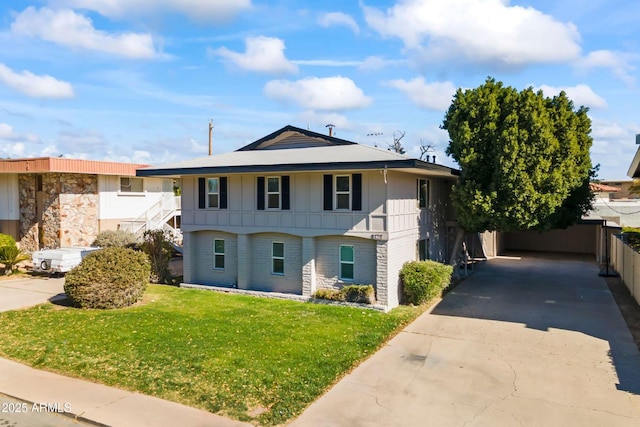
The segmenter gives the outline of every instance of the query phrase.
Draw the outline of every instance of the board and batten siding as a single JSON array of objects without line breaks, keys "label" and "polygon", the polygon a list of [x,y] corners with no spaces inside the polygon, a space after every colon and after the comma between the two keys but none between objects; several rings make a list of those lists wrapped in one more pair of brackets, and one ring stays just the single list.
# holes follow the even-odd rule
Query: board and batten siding
[{"label": "board and batten siding", "polygon": [[0,220],[19,220],[19,197],[18,174],[0,174]]},{"label": "board and batten siding", "polygon": [[[228,177],[228,209],[198,209],[198,177],[190,176],[183,177],[182,214],[181,228],[186,232],[207,227],[224,228],[228,231],[238,233],[269,231],[300,235],[314,236],[350,232],[368,237],[373,233],[386,232],[385,189],[383,177],[379,171],[346,171],[332,173],[336,175],[362,173],[362,209],[358,211],[350,210],[338,210],[324,211],[323,206],[323,177],[325,173],[278,173],[270,174],[220,175]],[[284,176],[290,176],[290,209],[257,209],[257,176]]]}]

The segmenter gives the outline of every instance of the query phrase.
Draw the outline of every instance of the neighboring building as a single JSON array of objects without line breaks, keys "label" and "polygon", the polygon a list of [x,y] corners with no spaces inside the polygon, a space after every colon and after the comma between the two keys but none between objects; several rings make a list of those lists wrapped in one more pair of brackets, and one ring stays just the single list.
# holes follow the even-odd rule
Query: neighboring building
[{"label": "neighboring building", "polygon": [[136,169],[147,165],[113,162],[44,157],[40,158],[0,159],[0,232],[12,235],[24,250],[32,251],[44,248],[82,246],[89,246],[100,231],[118,228],[126,224],[129,229],[136,232],[142,228],[138,224],[142,221],[145,226],[153,216],[150,211],[161,211],[161,223],[180,214],[173,195],[173,179],[143,178],[134,176]]},{"label": "neighboring building", "polygon": [[428,258],[443,261],[447,260],[450,236],[455,237],[455,224],[449,202],[450,188],[457,179],[457,171],[443,166],[410,158],[388,151],[293,127],[287,126],[234,152],[211,156],[169,165],[137,170],[137,176],[180,178],[182,183],[182,229],[184,240],[184,283],[190,283],[289,293],[311,296],[318,288],[338,288],[346,284],[374,284],[379,304],[391,308],[399,304],[398,272],[405,261]]},{"label": "neighboring building", "polygon": [[582,218],[589,220],[596,219],[604,219],[621,226],[640,227],[640,196],[629,191],[634,182],[630,180],[608,180],[595,183],[591,183],[590,188],[595,196],[592,206],[592,210]]}]

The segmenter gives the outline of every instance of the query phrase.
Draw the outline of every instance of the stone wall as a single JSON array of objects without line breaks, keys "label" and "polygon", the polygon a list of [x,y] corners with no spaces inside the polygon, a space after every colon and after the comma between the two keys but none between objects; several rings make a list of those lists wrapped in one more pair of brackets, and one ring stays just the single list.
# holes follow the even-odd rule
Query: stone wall
[{"label": "stone wall", "polygon": [[42,175],[42,191],[36,191],[37,174],[19,174],[20,210],[20,243],[23,250],[32,251],[44,248],[79,246],[88,246],[97,236],[99,230],[98,213],[98,194],[97,175],[70,174],[60,173],[47,173]]}]

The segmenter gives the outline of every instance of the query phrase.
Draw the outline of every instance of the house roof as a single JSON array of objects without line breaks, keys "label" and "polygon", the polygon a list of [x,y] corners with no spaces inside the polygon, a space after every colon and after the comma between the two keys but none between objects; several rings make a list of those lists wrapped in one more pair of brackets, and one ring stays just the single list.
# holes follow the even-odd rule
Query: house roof
[{"label": "house roof", "polygon": [[313,171],[332,170],[375,169],[384,168],[409,170],[416,173],[447,176],[458,175],[458,171],[448,167],[411,158],[394,152],[352,142],[289,126],[287,126],[271,134],[233,152],[198,158],[186,161],[138,170],[137,176],[175,176],[200,174]]},{"label": "house roof", "polygon": [[[627,173],[628,176],[632,178],[640,178],[640,147],[638,147]],[[636,139],[636,143],[640,143],[639,139],[640,135],[637,135]]]},{"label": "house roof", "polygon": [[135,176],[137,168],[147,167],[150,165],[118,162],[71,159],[55,157],[40,157],[36,158],[0,159],[0,174],[17,173],[48,173],[52,172],[65,173],[91,174],[102,175],[114,175]]},{"label": "house roof", "polygon": [[595,183],[591,182],[593,183],[589,183],[589,187],[592,192],[609,192],[607,193],[616,192],[620,192],[622,188],[599,183]]}]

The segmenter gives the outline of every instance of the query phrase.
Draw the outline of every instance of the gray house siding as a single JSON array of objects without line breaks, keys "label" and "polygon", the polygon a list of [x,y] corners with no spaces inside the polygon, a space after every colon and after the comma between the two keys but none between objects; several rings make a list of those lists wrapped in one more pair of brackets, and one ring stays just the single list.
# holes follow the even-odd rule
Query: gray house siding
[{"label": "gray house siding", "polygon": [[[317,288],[340,289],[342,286],[352,284],[367,284],[376,285],[376,270],[377,266],[376,255],[376,241],[368,239],[357,238],[345,236],[326,236],[316,238],[316,274]],[[354,263],[354,279],[350,281],[339,280],[339,255],[340,245],[353,245],[355,258]]]},{"label": "gray house siding", "polygon": [[[202,231],[191,233],[191,255],[189,258],[191,262],[191,266],[190,271],[191,277],[190,281],[201,284],[224,286],[234,286],[237,282],[237,236],[233,234],[219,231]],[[214,269],[214,239],[220,239],[224,240],[224,268],[220,269]]]},{"label": "gray house siding", "polygon": [[[285,293],[302,294],[302,238],[290,235],[277,233],[261,233],[248,236],[251,261],[250,270],[249,289],[258,290],[264,290]],[[272,242],[279,242],[284,243],[284,275],[274,274],[272,270]]]}]

